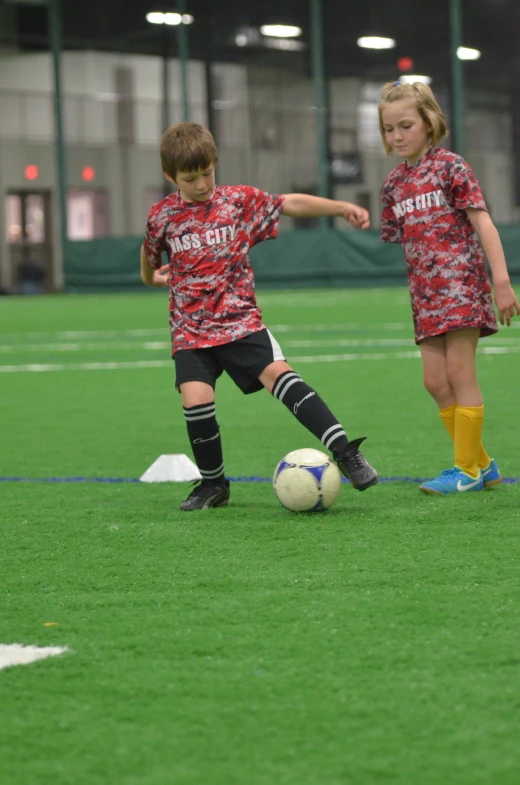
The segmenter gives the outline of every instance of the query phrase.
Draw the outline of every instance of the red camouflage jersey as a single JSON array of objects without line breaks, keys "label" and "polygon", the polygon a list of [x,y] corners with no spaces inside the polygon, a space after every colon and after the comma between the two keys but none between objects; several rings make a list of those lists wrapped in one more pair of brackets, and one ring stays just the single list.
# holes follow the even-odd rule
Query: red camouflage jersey
[{"label": "red camouflage jersey", "polygon": [[403,243],[412,306],[416,344],[426,338],[465,328],[479,327],[481,337],[493,334],[498,330],[484,255],[477,234],[466,213],[467,208],[487,209],[479,185],[471,168],[464,159],[449,150],[438,147],[430,149],[411,167],[404,161],[390,173],[383,184],[381,236],[382,242]]},{"label": "red camouflage jersey", "polygon": [[266,239],[273,239],[277,236],[279,219],[285,200],[283,196],[270,194],[252,187],[242,185],[232,186],[216,186],[211,198],[204,202],[185,202],[178,193],[171,195],[154,205],[149,212],[144,247],[150,265],[156,269],[162,265],[161,253],[166,251],[170,269],[169,302],[172,355],[178,350],[207,348],[235,341],[265,328],[254,292],[254,279],[248,253],[250,248]]}]

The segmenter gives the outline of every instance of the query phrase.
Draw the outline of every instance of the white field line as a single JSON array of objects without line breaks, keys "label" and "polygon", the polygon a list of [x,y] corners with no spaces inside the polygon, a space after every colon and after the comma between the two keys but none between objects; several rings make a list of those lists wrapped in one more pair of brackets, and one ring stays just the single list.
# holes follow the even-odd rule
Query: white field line
[{"label": "white field line", "polygon": [[[4,334],[0,343],[0,347],[8,345],[6,341],[15,341],[25,345],[27,341],[63,342],[72,341],[106,340],[113,339],[118,340],[132,338],[161,338],[165,340],[169,340],[169,333],[167,328],[148,329],[92,331],[36,332],[29,333],[17,332]],[[347,335],[351,332],[375,333],[379,335],[383,333],[399,331],[408,331],[412,336],[412,327],[410,322],[379,323],[359,323],[276,324],[278,325],[268,324],[269,329],[273,334],[280,333],[332,333],[339,332]],[[511,323],[511,328],[520,330],[520,320]]]},{"label": "white field line", "polygon": [[[322,308],[335,304],[335,305],[349,302],[355,302],[359,297],[359,293],[354,289],[349,290],[341,289],[332,292],[309,295],[293,294],[280,292],[271,294],[265,293],[258,295],[259,304],[263,307],[278,303],[288,307]],[[406,293],[397,293],[393,296],[389,296],[389,292],[382,289],[373,289],[370,294],[375,298],[384,297],[385,302],[385,306],[392,305],[407,305],[410,301],[410,296]]]},{"label": "white field line", "polygon": [[122,342],[94,343],[25,343],[0,345],[0,354],[4,353],[35,352],[68,352],[66,353],[89,351],[116,351],[120,350],[124,351],[131,350],[159,351],[171,349],[171,341],[138,342],[120,341]]},{"label": "white field line", "polygon": [[[42,372],[61,371],[125,370],[172,367],[172,360],[152,360],[148,361],[109,362],[62,364],[0,365],[0,373]],[[336,363],[360,360],[391,360],[414,359],[420,358],[420,351],[414,351],[379,353],[362,353],[340,354],[308,356],[297,356],[293,357],[295,365],[303,364]],[[477,352],[483,355],[502,355],[520,352],[520,346],[514,347],[484,347]]]},{"label": "white field line", "polygon": [[[169,351],[171,347],[170,341],[138,342],[120,341],[122,342],[96,343],[52,343],[14,344],[0,345],[0,354],[31,352],[63,352],[67,353],[78,352],[103,351]],[[412,336],[408,338],[378,338],[356,339],[335,339],[283,340],[282,348],[291,348],[350,347],[410,347],[414,345]],[[520,338],[493,337],[493,346],[520,346]]]},{"label": "white field line", "polygon": [[113,362],[104,362],[61,364],[38,364],[16,365],[0,365],[0,373],[33,372],[68,371],[120,370],[128,370],[146,368],[152,368],[173,367],[172,360],[151,360],[147,361]]},{"label": "white field line", "polygon": [[[0,354],[31,352],[63,352],[67,353],[97,351],[161,351],[170,350],[172,344],[168,341],[142,342],[143,343],[122,341],[113,343],[54,343],[12,344],[0,346]],[[413,339],[329,339],[324,338],[323,340],[283,340],[283,348],[318,348],[326,346],[333,347],[396,347],[413,345]],[[520,339],[516,342],[520,344]]]},{"label": "white field line", "polygon": [[121,337],[136,338],[141,338],[150,336],[168,336],[168,327],[160,328],[121,330],[104,330],[82,331],[39,332],[25,333],[17,332],[5,334],[4,339],[14,340],[16,339],[24,341],[29,340],[50,339],[59,340],[79,340],[99,337],[104,338],[117,338]]},{"label": "white field line", "polygon": [[[7,333],[2,336],[3,341],[37,341],[41,340],[48,341],[76,341],[98,339],[151,338],[156,337],[169,338],[168,327],[163,328],[124,330],[71,331],[51,332],[35,332],[29,333],[17,332]],[[397,323],[366,323],[345,323],[289,324],[267,325],[272,333],[279,332],[345,332],[352,331],[377,332],[395,330],[412,330],[411,322]]]},{"label": "white field line", "polygon": [[27,664],[38,660],[60,655],[68,651],[68,647],[41,647],[19,644],[0,644],[0,669],[6,668],[18,665]]},{"label": "white field line", "polygon": [[[328,346],[347,347],[390,347],[413,346],[415,345],[412,333],[409,338],[377,338],[355,339],[329,339],[325,338],[316,340],[283,340],[283,347],[300,348]],[[516,346],[520,346],[520,336],[517,338],[505,338],[493,336],[493,345]]]},{"label": "white field line", "polygon": [[270,331],[275,334],[279,332],[291,333],[296,332],[312,333],[313,332],[337,332],[348,333],[349,331],[356,332],[372,332],[379,333],[389,331],[412,330],[411,322],[381,323],[367,323],[321,323],[313,324],[309,323],[303,324],[279,324],[277,325],[267,324]]},{"label": "white field line", "polygon": [[[325,303],[333,299],[358,298],[360,289],[354,288],[353,289],[333,287],[327,287],[323,288],[310,290],[301,289],[296,291],[288,290],[264,290],[257,296],[264,301],[280,301],[284,303],[287,299],[298,301],[306,300],[313,301],[320,299]],[[409,294],[405,287],[391,289],[384,287],[375,287],[370,289],[370,293],[376,296],[383,296],[386,302],[391,297],[405,297],[409,300]]]}]

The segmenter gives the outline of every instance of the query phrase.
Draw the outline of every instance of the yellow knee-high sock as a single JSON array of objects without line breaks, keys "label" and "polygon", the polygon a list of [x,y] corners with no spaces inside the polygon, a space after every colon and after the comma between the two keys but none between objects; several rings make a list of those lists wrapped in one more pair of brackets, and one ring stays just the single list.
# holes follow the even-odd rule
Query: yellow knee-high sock
[{"label": "yellow knee-high sock", "polygon": [[[450,406],[439,410],[439,415],[445,427],[453,442],[455,441],[455,412],[457,408],[456,403]],[[491,459],[484,447],[482,441],[480,444],[480,453],[478,463],[479,469],[484,469],[488,467]]]},{"label": "yellow knee-high sock", "polygon": [[480,454],[478,462],[479,469],[484,469],[488,467],[491,461],[491,458],[486,451],[482,442],[480,444]]},{"label": "yellow knee-high sock", "polygon": [[479,461],[482,431],[484,415],[484,406],[476,407],[465,407],[457,406],[455,413],[455,456],[454,465],[472,477],[476,478],[479,473]]},{"label": "yellow knee-high sock", "polygon": [[454,442],[455,438],[455,412],[458,404],[454,404],[450,406],[439,410],[439,415],[447,431],[453,442]]}]

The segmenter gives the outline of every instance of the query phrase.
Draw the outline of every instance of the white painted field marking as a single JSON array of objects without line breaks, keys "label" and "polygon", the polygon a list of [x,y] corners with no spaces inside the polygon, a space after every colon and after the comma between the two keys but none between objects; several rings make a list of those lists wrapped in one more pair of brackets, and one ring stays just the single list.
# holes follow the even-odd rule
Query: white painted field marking
[{"label": "white painted field marking", "polygon": [[384,331],[401,330],[405,330],[412,331],[410,322],[399,323],[346,323],[288,324],[268,325],[270,330],[274,334],[277,332],[302,332],[306,333],[321,332],[340,332],[348,334],[348,332],[363,332],[380,333]]},{"label": "white painted field marking", "polygon": [[102,343],[30,343],[8,344],[0,345],[0,353],[45,352],[57,353],[64,352],[69,353],[73,352],[98,351],[126,351],[130,350],[137,351],[161,351],[165,350],[169,351],[171,348],[171,341],[139,342],[134,342],[120,341],[122,342]]},{"label": "white painted field marking", "polygon": [[[4,341],[19,341],[23,343],[30,341],[52,341],[57,342],[102,339],[137,338],[146,338],[161,337],[167,339],[170,331],[166,328],[154,329],[117,330],[46,332],[39,332],[27,333],[19,332],[4,334],[2,337]],[[385,323],[381,324],[351,323],[285,324],[269,325],[270,332],[303,332],[307,333],[328,331],[329,332],[346,332],[350,331],[376,332],[384,330],[401,330],[406,329],[411,331],[411,322],[403,323]]]},{"label": "white painted field marking", "polygon": [[97,337],[110,338],[126,337],[137,338],[168,335],[168,326],[161,328],[118,330],[73,331],[47,332],[39,332],[25,333],[19,332],[9,333],[4,335],[4,339],[37,340],[41,338],[45,339],[66,340],[80,340],[86,338],[93,338]]},{"label": "white painted field marking", "polygon": [[[329,346],[340,347],[391,347],[414,346],[414,340],[412,335],[408,338],[378,338],[356,339],[331,339],[303,340],[283,340],[283,347],[300,348]],[[483,349],[487,351],[498,346],[520,346],[520,337],[516,338],[509,338],[493,337],[493,347],[484,346]]]},{"label": "white painted field marking", "polygon": [[[94,341],[91,345],[103,348],[102,341],[113,339],[119,342],[119,346],[124,346],[124,339],[131,338],[162,338],[161,342],[147,341],[150,347],[155,346],[169,345],[169,333],[167,327],[158,329],[147,329],[125,330],[48,332],[28,333],[19,332],[6,334],[2,336],[3,341],[0,345],[0,350],[11,351],[7,348],[13,342],[19,342],[21,350],[26,347],[28,341],[41,341],[48,345],[54,344],[66,347],[68,341],[80,342],[87,341]],[[412,327],[409,321],[389,323],[349,323],[285,324],[269,324],[269,328],[272,333],[303,333],[307,335],[315,333],[341,333],[347,336],[351,332],[372,333],[381,340],[381,333],[408,331],[412,337]],[[515,342],[516,338],[502,338],[502,330],[496,340]],[[520,330],[520,320],[511,323],[511,328]],[[44,348],[44,344],[36,343],[33,348],[38,349]],[[118,343],[113,343],[114,348],[118,348]],[[68,349],[56,348],[60,351]],[[94,343],[99,339],[100,344]]]},{"label": "white painted field marking", "polygon": [[346,362],[356,360],[374,360],[397,359],[413,359],[420,358],[420,351],[412,351],[405,352],[371,353],[355,353],[336,355],[304,356],[294,356],[294,364],[297,365],[301,363],[318,363],[322,362],[327,363]]},{"label": "white painted field marking", "polygon": [[[22,332],[7,333],[2,336],[5,346],[7,341],[18,341],[24,345],[29,341],[40,341],[55,342],[103,339],[146,338],[162,338],[168,343],[169,332],[167,326],[160,328],[117,330],[39,332],[26,333]],[[284,333],[303,332],[307,334],[315,332],[341,332],[346,334],[350,331],[381,334],[381,332],[398,331],[406,330],[412,333],[411,321],[404,322],[382,323],[372,322],[338,323],[273,324],[269,323],[269,329],[273,334],[277,332]],[[511,323],[511,329],[520,330],[520,319]]]},{"label": "white painted field marking", "polygon": [[[354,360],[373,360],[402,359],[414,359],[422,357],[419,350],[413,350],[402,352],[370,353],[356,353],[337,355],[303,356],[294,355],[291,359],[296,364],[301,362],[305,363],[334,362],[342,362]],[[477,354],[482,355],[502,355],[520,352],[520,345],[508,347],[483,347],[477,350]]]},{"label": "white painted field marking", "polygon": [[38,660],[60,655],[68,651],[68,647],[48,647],[26,646],[22,644],[0,644],[0,669],[6,668],[18,665],[30,664],[30,663]]},{"label": "white painted field marking", "polygon": [[[279,303],[291,307],[324,307],[329,306],[333,303],[343,303],[347,301],[356,301],[359,297],[359,289],[336,288],[331,290],[325,289],[308,293],[301,290],[297,292],[286,290],[275,292],[264,291],[258,293],[258,299],[262,306]],[[407,291],[384,288],[371,288],[370,293],[373,298],[384,298],[385,305],[406,305],[411,301]]]},{"label": "white painted field marking", "polygon": [[[0,354],[15,354],[28,352],[71,353],[75,352],[116,351],[153,351],[170,352],[171,345],[169,341],[143,342],[123,342],[116,343],[73,343],[51,344],[18,344],[0,345]],[[413,336],[407,338],[382,338],[348,339],[325,338],[317,339],[284,339],[282,348],[286,348],[359,347],[405,347],[414,345]],[[496,353],[496,348],[504,346],[520,346],[520,338],[494,337],[492,347],[487,346],[483,347],[489,354],[491,349]]]},{"label": "white painted field marking", "polygon": [[[0,365],[0,373],[44,372],[63,371],[125,370],[156,368],[173,368],[172,360],[145,360],[143,361],[79,363],[71,364],[40,364],[18,365]],[[419,350],[412,350],[401,352],[336,354],[303,356],[293,355],[288,358],[296,365],[301,364],[338,363],[358,360],[369,361],[417,359],[421,356]],[[484,347],[476,352],[481,355],[504,355],[520,352],[520,346],[510,346],[500,347]]]},{"label": "white painted field marking", "polygon": [[39,364],[0,366],[0,373],[33,372],[72,371],[115,370],[128,370],[146,368],[156,368],[169,367],[173,368],[173,364],[172,360],[150,360],[148,361],[120,362],[108,362],[65,364]]}]

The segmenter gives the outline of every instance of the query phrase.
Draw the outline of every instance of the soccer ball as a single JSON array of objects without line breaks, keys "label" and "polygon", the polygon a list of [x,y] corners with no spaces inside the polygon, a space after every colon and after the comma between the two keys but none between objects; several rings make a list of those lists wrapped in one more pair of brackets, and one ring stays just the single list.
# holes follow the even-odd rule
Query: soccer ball
[{"label": "soccer ball", "polygon": [[328,509],[337,499],[341,486],[341,475],[335,463],[325,454],[315,449],[308,448],[293,451],[289,453],[280,461],[275,470],[273,478],[273,485],[276,496],[283,506],[294,512],[316,512]]}]

